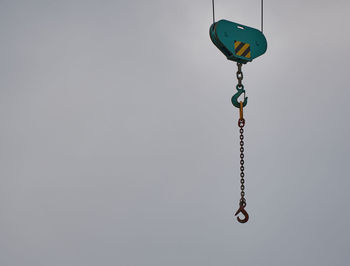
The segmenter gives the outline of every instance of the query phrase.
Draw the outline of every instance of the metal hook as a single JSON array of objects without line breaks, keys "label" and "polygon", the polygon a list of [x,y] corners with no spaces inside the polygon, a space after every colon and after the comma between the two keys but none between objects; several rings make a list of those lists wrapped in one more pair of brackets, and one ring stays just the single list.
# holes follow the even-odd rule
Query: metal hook
[{"label": "metal hook", "polygon": [[243,85],[238,85],[236,86],[237,92],[238,93],[236,93],[232,96],[231,101],[234,106],[238,108],[240,108],[240,101],[239,103],[238,99],[241,95],[243,92],[244,96],[243,106],[244,108],[247,104],[247,99],[249,98],[245,96],[245,92],[244,87]]},{"label": "metal hook", "polygon": [[[244,209],[243,205],[240,204],[240,206],[238,210],[237,211],[234,216],[237,216],[237,221],[241,223],[245,223],[249,220],[249,216],[246,210]],[[240,214],[238,213],[242,213],[244,215],[244,219],[240,219],[240,217],[236,215]]]}]

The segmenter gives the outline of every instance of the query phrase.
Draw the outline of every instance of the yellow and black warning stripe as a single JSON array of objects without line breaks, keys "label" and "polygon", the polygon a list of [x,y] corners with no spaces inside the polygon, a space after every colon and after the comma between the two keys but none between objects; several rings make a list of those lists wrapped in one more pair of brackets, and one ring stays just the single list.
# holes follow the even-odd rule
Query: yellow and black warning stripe
[{"label": "yellow and black warning stripe", "polygon": [[236,55],[241,56],[247,58],[251,58],[250,44],[238,41],[234,41],[234,45],[235,53]]}]

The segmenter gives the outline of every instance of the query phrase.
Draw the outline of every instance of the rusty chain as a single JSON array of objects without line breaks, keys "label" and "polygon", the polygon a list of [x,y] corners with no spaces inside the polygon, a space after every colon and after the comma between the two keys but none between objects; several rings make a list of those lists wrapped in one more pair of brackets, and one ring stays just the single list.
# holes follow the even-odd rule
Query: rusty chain
[{"label": "rusty chain", "polygon": [[[243,223],[247,222],[249,218],[249,216],[245,209],[246,205],[245,192],[245,178],[244,180],[245,175],[244,170],[245,170],[244,163],[244,132],[245,120],[243,116],[243,103],[244,102],[240,101],[240,116],[238,122],[239,129],[240,135],[240,174],[241,180],[240,178],[241,187],[240,185],[241,191],[240,196],[241,194],[241,196],[239,204],[239,208],[235,214],[235,216],[241,213],[244,215],[244,219],[240,219],[240,217],[237,217],[238,222]],[[241,63],[237,63],[238,69],[237,73],[236,74],[238,80],[238,84],[237,86],[238,88],[242,88],[244,87],[242,83],[243,78],[242,65]]]}]

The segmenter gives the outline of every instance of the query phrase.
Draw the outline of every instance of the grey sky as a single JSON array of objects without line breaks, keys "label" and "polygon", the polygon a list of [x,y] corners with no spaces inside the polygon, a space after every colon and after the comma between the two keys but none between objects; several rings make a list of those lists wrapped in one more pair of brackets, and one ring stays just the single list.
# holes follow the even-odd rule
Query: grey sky
[{"label": "grey sky", "polygon": [[[222,55],[210,41],[208,32],[211,21],[211,1],[181,1],[0,1],[0,8],[0,248],[0,265],[9,266],[176,266],[180,265],[203,266],[270,266],[291,265],[347,266],[350,258],[349,169],[349,97],[349,49],[350,1],[265,1],[265,35],[268,41],[268,50],[264,56],[244,66],[244,83],[250,100],[246,109],[246,177],[247,209],[251,217],[247,224],[239,224],[232,218],[239,201],[239,154],[237,121],[238,111],[229,103],[234,91],[236,66]],[[217,19],[223,18],[258,28],[260,19],[259,1],[239,1],[217,0]]]}]

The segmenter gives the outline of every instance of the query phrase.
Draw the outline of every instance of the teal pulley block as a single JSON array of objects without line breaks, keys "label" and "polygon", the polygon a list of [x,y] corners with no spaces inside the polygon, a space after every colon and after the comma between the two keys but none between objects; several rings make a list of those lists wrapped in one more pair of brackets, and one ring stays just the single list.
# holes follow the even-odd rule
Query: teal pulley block
[{"label": "teal pulley block", "polygon": [[225,55],[228,60],[231,60],[236,62],[245,64],[262,55],[266,52],[267,48],[267,42],[265,37],[263,33],[257,29],[253,28],[233,22],[225,20],[220,20],[220,21],[213,23],[210,28],[210,37],[215,46]]},{"label": "teal pulley block", "polygon": [[244,87],[239,77],[243,78],[243,74],[241,70],[242,64],[245,64],[262,55],[267,51],[267,42],[263,33],[257,29],[233,22],[225,20],[222,20],[215,22],[210,26],[209,34],[211,39],[214,44],[226,57],[229,60],[237,62],[238,68],[237,77],[239,82],[236,87],[237,92],[231,99],[232,104],[239,109],[240,105],[238,99],[243,93],[244,95],[243,108],[247,105],[248,97],[245,97],[245,92]]}]

